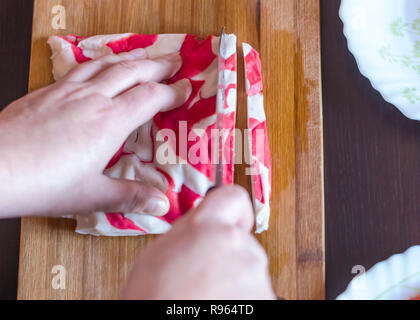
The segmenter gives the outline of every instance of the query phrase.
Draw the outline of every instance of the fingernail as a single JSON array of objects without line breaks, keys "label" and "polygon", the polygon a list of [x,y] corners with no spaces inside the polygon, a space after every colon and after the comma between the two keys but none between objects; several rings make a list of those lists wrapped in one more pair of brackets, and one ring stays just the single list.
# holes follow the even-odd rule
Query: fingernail
[{"label": "fingernail", "polygon": [[162,198],[157,197],[153,197],[148,200],[144,209],[143,208],[144,213],[153,215],[157,216],[161,216],[166,214],[169,210],[170,206],[169,201]]},{"label": "fingernail", "polygon": [[142,48],[137,48],[139,49],[135,49],[129,52],[132,55],[138,58],[141,58],[146,57],[147,54],[146,50]]}]

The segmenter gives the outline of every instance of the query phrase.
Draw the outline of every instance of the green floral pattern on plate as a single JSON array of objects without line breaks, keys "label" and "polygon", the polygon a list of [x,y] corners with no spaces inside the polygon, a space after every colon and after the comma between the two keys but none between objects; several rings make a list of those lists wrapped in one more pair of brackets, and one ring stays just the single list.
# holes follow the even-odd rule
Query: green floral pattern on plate
[{"label": "green floral pattern on plate", "polygon": [[417,93],[417,89],[415,88],[406,88],[404,91],[404,97],[413,104],[417,102],[418,101],[420,101],[420,97]]},{"label": "green floral pattern on plate", "polygon": [[[420,75],[420,39],[415,41],[410,55],[398,55],[393,52],[391,46],[382,46],[379,50],[379,54],[382,59],[390,63],[396,64],[400,64],[415,71]],[[393,35],[398,38],[402,38],[409,35],[420,37],[420,16],[410,23],[406,22],[400,17],[390,24],[390,28]],[[420,97],[417,91],[417,88],[405,88],[403,92],[403,97],[412,104],[414,104],[420,101]],[[420,14],[420,8],[416,11]]]}]

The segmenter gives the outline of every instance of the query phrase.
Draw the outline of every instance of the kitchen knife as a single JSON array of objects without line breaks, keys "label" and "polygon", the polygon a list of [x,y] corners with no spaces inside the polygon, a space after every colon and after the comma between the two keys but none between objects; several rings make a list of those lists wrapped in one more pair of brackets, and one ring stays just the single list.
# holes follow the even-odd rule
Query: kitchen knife
[{"label": "kitchen knife", "polygon": [[225,94],[226,87],[225,78],[225,66],[226,62],[225,58],[226,54],[225,27],[223,27],[220,37],[219,42],[219,50],[218,73],[217,95],[216,104],[216,137],[212,137],[218,139],[218,143],[212,145],[218,147],[212,152],[216,152],[216,157],[213,156],[212,158],[214,162],[214,177],[215,185],[207,191],[208,192],[223,185],[224,173],[223,152],[224,154],[223,145],[223,137],[220,133],[222,132],[225,127],[224,118]]}]

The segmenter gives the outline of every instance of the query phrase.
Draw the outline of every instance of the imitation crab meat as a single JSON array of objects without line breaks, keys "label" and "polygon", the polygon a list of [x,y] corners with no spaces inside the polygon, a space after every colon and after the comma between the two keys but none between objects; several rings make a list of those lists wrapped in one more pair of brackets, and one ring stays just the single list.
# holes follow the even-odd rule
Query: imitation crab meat
[{"label": "imitation crab meat", "polygon": [[[208,189],[214,185],[214,168],[212,160],[211,148],[204,148],[208,141],[203,136],[211,137],[211,131],[215,129],[216,117],[215,113],[218,71],[219,38],[212,36],[203,39],[189,34],[171,34],[149,35],[127,33],[129,34],[102,35],[89,37],[67,36],[51,36],[48,41],[52,51],[53,73],[55,80],[59,80],[77,65],[105,55],[125,52],[144,47],[150,60],[170,53],[179,53],[183,61],[182,68],[171,78],[165,82],[169,84],[185,79],[190,81],[192,88],[191,96],[183,106],[167,112],[162,112],[133,132],[110,161],[104,172],[109,177],[143,181],[152,185],[166,194],[170,203],[170,211],[163,217],[125,212],[97,212],[77,217],[77,233],[112,236],[121,236],[166,233],[176,219],[194,207],[203,199]],[[225,69],[226,89],[224,150],[228,160],[224,165],[224,183],[233,184],[237,79],[236,35],[227,35],[226,65]],[[269,168],[269,155],[262,158],[258,156],[259,151],[268,152],[268,147],[254,149],[252,166],[256,166],[258,174],[266,175],[260,179],[252,178],[257,218],[257,232],[267,229],[269,210],[269,192],[271,184],[269,174],[263,168]],[[258,108],[264,115],[261,90],[251,89],[248,92],[248,108]],[[261,76],[261,65],[256,65],[251,58],[246,64],[248,82],[253,84],[247,89],[259,87],[254,82],[256,72]],[[251,136],[254,128],[261,128],[261,114],[250,118]],[[166,129],[172,130],[176,137],[175,143],[169,143],[161,133]],[[181,134],[188,136],[184,152],[175,144],[182,143]],[[161,161],[157,155],[162,147],[166,152],[166,158],[174,161]],[[192,161],[188,155],[200,149],[199,161]],[[255,104],[253,98],[255,94],[261,97],[261,104]],[[263,158],[263,162],[258,161]]]}]

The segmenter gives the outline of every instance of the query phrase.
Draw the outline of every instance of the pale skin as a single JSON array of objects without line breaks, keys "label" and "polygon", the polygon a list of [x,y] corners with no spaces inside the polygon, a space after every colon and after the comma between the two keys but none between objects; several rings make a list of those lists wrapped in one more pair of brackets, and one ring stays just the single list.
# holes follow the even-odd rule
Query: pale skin
[{"label": "pale skin", "polygon": [[[60,216],[84,212],[101,211],[123,211],[144,214],[163,215],[169,210],[169,203],[164,193],[146,183],[108,178],[103,173],[104,168],[132,131],[152,118],[156,113],[178,107],[188,99],[192,89],[186,80],[170,85],[160,83],[175,74],[183,63],[178,55],[174,54],[153,60],[149,60],[144,50],[138,49],[131,52],[103,57],[78,66],[57,83],[36,91],[10,104],[0,114],[0,217],[34,216]],[[130,299],[274,299],[269,277],[267,258],[263,249],[250,233],[254,222],[252,208],[247,192],[237,186],[228,186],[211,192],[197,208],[186,214],[174,224],[171,231],[155,240],[138,255],[122,298]]]}]

